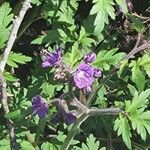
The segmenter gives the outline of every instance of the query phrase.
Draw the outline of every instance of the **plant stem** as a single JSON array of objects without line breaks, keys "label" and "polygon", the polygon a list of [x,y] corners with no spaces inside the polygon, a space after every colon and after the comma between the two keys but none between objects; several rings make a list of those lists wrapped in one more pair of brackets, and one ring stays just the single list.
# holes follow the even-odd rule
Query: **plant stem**
[{"label": "plant stem", "polygon": [[[9,55],[14,43],[17,36],[18,31],[24,17],[27,11],[31,6],[31,4],[30,6],[31,0],[25,0],[23,3],[22,7],[19,13],[18,18],[17,16],[14,20],[12,29],[7,43],[1,58],[0,65],[0,97],[3,107],[5,114],[8,114],[9,112],[8,100],[7,93],[6,85],[3,74],[8,58]],[[9,132],[10,138],[10,145],[12,150],[17,150],[19,149],[17,144],[16,142],[14,128],[13,122],[9,119],[7,119],[7,124]]]},{"label": "plant stem", "polygon": [[26,135],[28,140],[33,146],[35,149],[36,150],[40,150],[35,140],[34,141],[34,136],[33,138],[32,134],[28,133]]},{"label": "plant stem", "polygon": [[[2,72],[0,70],[0,98],[2,103],[3,109],[6,115],[7,114],[9,113],[9,109],[7,100],[8,100],[7,94],[6,85]],[[19,149],[17,144],[16,142],[15,135],[14,126],[13,122],[9,119],[6,119],[7,123],[8,131],[9,129],[10,144],[12,150],[17,150]]]},{"label": "plant stem", "polygon": [[72,140],[76,134],[79,128],[83,121],[87,119],[88,115],[85,113],[81,114],[81,115],[76,121],[69,132],[68,135],[65,140],[63,144],[60,149],[61,150],[68,150],[68,149],[70,145]]},{"label": "plant stem", "polygon": [[94,108],[87,110],[89,111],[88,114],[90,116],[103,115],[115,115],[120,113],[123,111],[119,108],[109,108],[101,109]]},{"label": "plant stem", "polygon": [[0,64],[0,69],[3,73],[6,64],[7,62],[8,57],[12,48],[16,38],[17,38],[17,34],[20,26],[25,15],[27,11],[31,6],[31,4],[30,6],[31,0],[25,0],[23,3],[23,5],[19,13],[18,17],[15,18],[13,22],[13,26],[9,37],[8,41],[6,45],[6,47],[3,53]]}]

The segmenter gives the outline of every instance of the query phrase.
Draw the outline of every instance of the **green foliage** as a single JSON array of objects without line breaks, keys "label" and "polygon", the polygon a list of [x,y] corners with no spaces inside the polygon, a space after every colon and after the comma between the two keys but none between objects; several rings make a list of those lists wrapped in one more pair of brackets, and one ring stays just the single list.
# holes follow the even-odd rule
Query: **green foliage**
[{"label": "green foliage", "polygon": [[115,0],[117,4],[121,7],[122,11],[126,14],[128,11],[127,7],[126,0]]},{"label": "green foliage", "polygon": [[132,128],[135,130],[136,129],[138,134],[140,134],[141,138],[144,140],[146,140],[146,129],[149,134],[150,134],[150,116],[149,118],[150,113],[149,111],[145,111],[145,110],[147,107],[148,102],[148,98],[150,94],[150,89],[146,89],[148,90],[141,92],[138,96],[138,94],[136,91],[135,93],[131,103],[127,101],[126,104],[126,110],[129,114],[129,120],[130,120],[132,124]]},{"label": "green foliage", "polygon": [[4,71],[4,76],[6,80],[11,82],[18,81],[18,78],[13,75],[10,73],[6,71],[5,73]]},{"label": "green foliage", "polygon": [[130,104],[129,105],[127,101],[126,105],[126,111],[129,113],[131,113],[138,109],[143,108],[145,109],[146,105],[148,101],[148,99],[147,99],[150,94],[150,89],[145,90],[147,91],[142,91],[138,96],[138,92],[136,91],[135,90],[134,96],[132,100],[132,103]]},{"label": "green foliage", "polygon": [[38,6],[41,4],[41,0],[32,0],[32,3]]},{"label": "green foliage", "polygon": [[[17,37],[10,54],[3,74],[6,81],[7,95],[9,110],[7,114],[3,111],[3,106],[0,102],[1,123],[0,121],[0,149],[10,150],[9,133],[6,119],[12,120],[15,127],[15,137],[19,145],[19,149],[26,150],[30,149],[53,150],[59,150],[64,143],[67,136],[72,134],[69,150],[105,150],[106,148],[101,146],[107,146],[107,142],[111,141],[109,146],[113,149],[129,149],[149,149],[150,125],[150,102],[150,61],[149,48],[128,60],[123,59],[125,55],[129,53],[132,48],[138,33],[141,33],[140,45],[146,42],[149,36],[149,24],[142,12],[141,17],[135,17],[136,12],[137,4],[134,3],[133,11],[135,14],[130,14],[127,7],[126,0],[32,0],[33,7],[29,10],[25,16],[17,34]],[[79,116],[82,110],[72,100],[74,95],[78,99],[86,99],[91,98],[92,93],[95,96],[88,108],[97,109],[113,108],[116,107],[123,111],[118,115],[101,115],[97,114],[86,118],[82,124],[79,120],[80,126],[78,132],[71,132],[71,128],[78,129],[74,124],[68,125],[65,121],[72,118],[67,118],[67,113],[71,112],[80,120]],[[96,53],[96,61],[87,64],[94,68],[98,68],[102,70],[102,76],[96,79],[94,71],[92,78],[95,81],[90,85],[92,92],[87,92],[85,88],[81,89],[77,88],[73,80],[74,73],[77,69],[78,64],[85,63],[84,56],[90,52]],[[0,11],[0,49],[4,48],[12,27],[13,16],[12,11],[16,17],[22,6],[23,0],[17,1],[1,2]],[[45,68],[41,66],[45,56],[43,52],[43,48],[50,52],[58,47],[62,48],[61,64]],[[49,106],[46,117],[41,119],[38,115],[33,115],[32,102],[32,98],[37,95],[42,96],[45,101]],[[58,112],[61,113],[60,123],[55,124],[53,120]],[[50,101],[56,98],[63,99],[63,103],[50,103]],[[115,70],[116,65],[120,67],[118,72],[114,72],[113,77],[110,73],[112,68]],[[81,72],[81,79],[85,82],[90,78],[86,79],[82,77],[89,74]],[[3,50],[0,53],[0,58],[3,57]],[[26,49],[27,56],[22,53]],[[23,65],[28,63],[29,61],[31,65]],[[40,111],[39,107],[35,113]],[[1,82],[0,89],[3,89]],[[16,48],[18,52],[13,52]],[[57,79],[58,75],[62,79]],[[62,80],[63,76],[65,76],[65,80]],[[142,11],[147,13],[146,10]]]},{"label": "green foliage", "polygon": [[76,64],[82,57],[81,53],[78,48],[78,43],[76,42],[75,41],[74,45],[73,45],[70,53],[66,53],[66,55],[64,57],[64,61],[69,65],[72,67],[74,67]]},{"label": "green foliage", "polygon": [[26,63],[31,61],[31,57],[23,55],[24,54],[19,53],[15,53],[11,52],[8,59],[7,64],[12,67],[17,68],[18,68],[17,62],[19,64],[26,64]]},{"label": "green foliage", "polygon": [[92,135],[94,134],[90,134],[88,138],[86,140],[86,144],[84,143],[82,143],[82,147],[81,148],[75,147],[75,150],[94,150],[92,149],[97,150],[105,150],[105,148],[103,148],[99,149],[100,143],[101,142],[95,140],[97,139]]},{"label": "green foliage", "polygon": [[41,149],[42,150],[58,150],[58,148],[52,144],[48,142],[46,142],[42,144]]},{"label": "green foliage", "polygon": [[28,149],[33,150],[34,150],[34,148],[31,143],[30,143],[26,141],[22,141],[20,145],[21,145],[21,150],[30,150]]},{"label": "green foliage", "polygon": [[147,108],[148,102],[148,98],[150,94],[150,89],[145,90],[147,91],[142,91],[139,95],[137,91],[134,91],[134,96],[132,100],[133,101],[126,101],[125,104],[125,111],[122,115],[121,113],[118,119],[116,119],[114,129],[116,132],[117,130],[118,136],[122,135],[122,137],[126,145],[130,150],[131,148],[131,127],[129,121],[131,122],[132,128],[133,130],[137,130],[137,132],[141,137],[144,140],[146,140],[146,137],[147,131],[150,135],[150,119],[149,114],[150,116],[150,111],[144,110]]},{"label": "green foliage", "polygon": [[121,116],[117,119],[116,119],[115,123],[114,130],[117,131],[117,134],[118,136],[122,135],[122,138],[128,148],[131,149],[131,138],[130,140],[131,134],[130,128],[127,118],[123,117],[120,115]]},{"label": "green foliage", "polygon": [[105,70],[109,70],[110,66],[110,65],[114,65],[118,63],[123,57],[125,54],[126,53],[119,52],[121,53],[116,53],[118,49],[116,48],[113,49],[108,51],[109,50],[100,50],[98,54],[95,62],[94,63],[95,66],[100,67],[100,68]]},{"label": "green foliage", "polygon": [[4,47],[5,46],[5,42],[6,42],[10,33],[11,27],[12,27],[11,24],[13,18],[13,14],[11,14],[11,10],[12,10],[10,7],[9,3],[3,3],[0,7],[0,17],[1,15],[0,20],[0,49]]},{"label": "green foliage", "polygon": [[90,13],[92,15],[96,14],[96,17],[94,23],[95,27],[95,31],[97,35],[102,31],[103,31],[104,27],[104,25],[109,23],[108,19],[109,15],[112,19],[115,19],[115,14],[114,12],[115,10],[113,6],[115,5],[113,1],[114,0],[93,0],[94,5],[91,10]]},{"label": "green foliage", "polygon": [[145,70],[146,73],[149,77],[150,75],[150,68],[149,70],[150,64],[150,56],[148,54],[144,54],[142,58],[140,58],[136,61],[133,60],[130,64],[129,67],[133,68],[131,69],[132,73],[132,79],[135,83],[139,91],[140,91],[144,90],[146,81],[145,80],[145,75],[143,70]]},{"label": "green foliage", "polygon": [[144,24],[141,19],[138,19],[140,18],[133,16],[135,15],[128,14],[128,16],[132,22],[132,25],[133,29],[140,33],[142,33],[146,31],[146,28]]},{"label": "green foliage", "polygon": [[2,139],[0,142],[0,148],[3,149],[7,150],[11,150],[10,145],[10,143],[8,139]]},{"label": "green foliage", "polygon": [[68,1],[69,0],[65,0],[63,1],[62,1],[60,9],[58,13],[59,17],[58,21],[65,22],[65,24],[74,24],[74,18],[73,20],[74,12],[77,8],[78,4],[77,6],[77,1],[76,0],[72,0]]},{"label": "green foliage", "polygon": [[95,40],[94,40],[91,38],[89,36],[86,32],[84,27],[81,27],[80,34],[79,32],[79,37],[77,38],[79,42],[80,45],[81,43],[82,48],[85,50],[90,49],[88,48],[92,46],[92,43],[95,44],[96,44]]}]

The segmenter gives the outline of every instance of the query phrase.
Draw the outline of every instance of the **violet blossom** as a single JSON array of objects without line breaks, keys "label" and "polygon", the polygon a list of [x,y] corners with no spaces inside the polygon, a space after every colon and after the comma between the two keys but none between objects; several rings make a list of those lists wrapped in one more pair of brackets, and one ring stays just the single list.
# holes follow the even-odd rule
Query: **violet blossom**
[{"label": "violet blossom", "polygon": [[48,52],[46,55],[42,64],[43,67],[51,67],[59,64],[61,60],[61,48],[57,48],[59,49],[56,49],[56,51],[51,53]]},{"label": "violet blossom", "polygon": [[34,115],[37,114],[39,114],[37,115],[41,118],[44,118],[46,115],[48,111],[48,105],[41,96],[38,95],[32,98],[32,110]]},{"label": "violet blossom", "polygon": [[96,68],[94,68],[94,76],[95,78],[99,78],[101,75],[102,71],[100,69]]},{"label": "violet blossom", "polygon": [[92,52],[91,52],[87,54],[86,54],[84,58],[85,63],[92,63],[96,58],[96,54]]},{"label": "violet blossom", "polygon": [[69,111],[68,106],[65,100],[60,100],[62,101],[56,104],[56,109],[57,107],[58,112],[52,120],[53,123],[58,123],[63,121],[64,122],[69,125],[70,124],[74,123],[76,121],[76,117],[72,111]]},{"label": "violet blossom", "polygon": [[78,88],[81,89],[91,86],[93,82],[94,78],[93,79],[94,71],[93,69],[90,65],[86,64],[80,64],[76,72],[74,72],[73,77],[75,83]]},{"label": "violet blossom", "polygon": [[75,122],[76,120],[76,116],[73,115],[73,113],[69,112],[68,113],[64,111],[59,111],[55,116],[52,121],[52,122],[56,124],[57,123],[64,122],[69,125]]}]

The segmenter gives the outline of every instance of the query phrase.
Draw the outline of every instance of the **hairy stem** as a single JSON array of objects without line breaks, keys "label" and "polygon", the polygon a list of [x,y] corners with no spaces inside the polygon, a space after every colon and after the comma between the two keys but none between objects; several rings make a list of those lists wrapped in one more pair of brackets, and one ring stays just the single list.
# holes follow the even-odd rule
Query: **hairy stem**
[{"label": "hairy stem", "polygon": [[90,116],[103,115],[115,115],[120,113],[123,111],[119,108],[110,108],[102,109],[92,108],[90,109],[89,110],[88,115]]},{"label": "hairy stem", "polygon": [[85,113],[81,115],[76,121],[69,132],[68,135],[65,140],[63,144],[60,149],[61,150],[68,150],[69,146],[70,146],[71,142],[76,134],[80,126],[84,120],[87,120],[85,119],[89,116]]}]

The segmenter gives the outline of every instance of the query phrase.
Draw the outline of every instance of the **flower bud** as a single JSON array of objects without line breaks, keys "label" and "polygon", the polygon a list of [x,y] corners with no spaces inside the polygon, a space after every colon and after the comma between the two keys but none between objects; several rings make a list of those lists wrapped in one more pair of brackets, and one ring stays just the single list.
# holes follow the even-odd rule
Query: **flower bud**
[{"label": "flower bud", "polygon": [[99,78],[101,75],[102,71],[100,69],[96,68],[94,68],[94,76],[95,78]]},{"label": "flower bud", "polygon": [[84,58],[84,61],[87,63],[92,63],[96,58],[96,54],[92,52],[88,53]]}]

